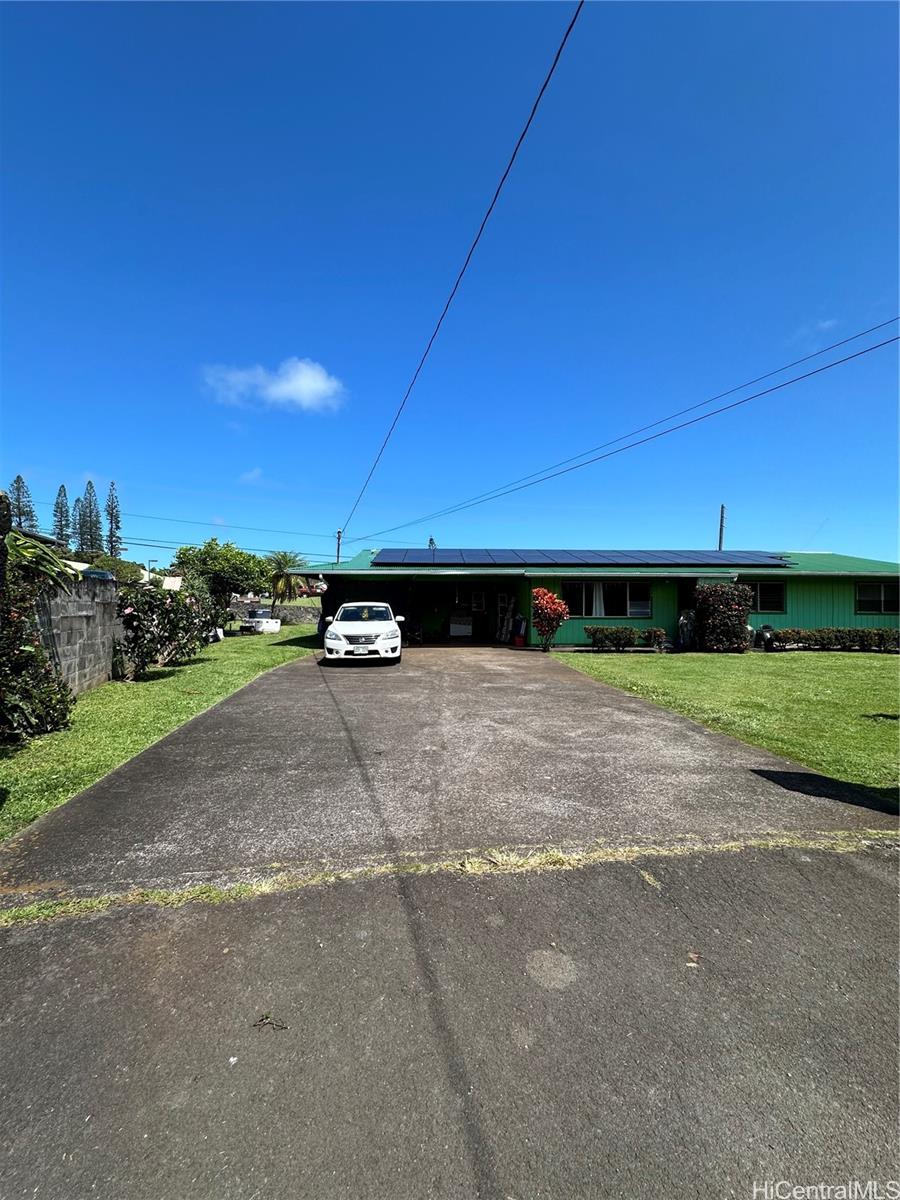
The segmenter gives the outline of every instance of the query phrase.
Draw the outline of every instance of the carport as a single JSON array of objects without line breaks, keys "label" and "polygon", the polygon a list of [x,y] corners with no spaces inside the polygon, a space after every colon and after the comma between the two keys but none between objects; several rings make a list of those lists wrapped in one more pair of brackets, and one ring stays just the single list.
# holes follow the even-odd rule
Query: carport
[{"label": "carport", "polygon": [[328,586],[322,597],[323,616],[334,615],[342,603],[361,600],[380,601],[390,604],[394,612],[406,617],[405,636],[431,644],[488,644],[511,641],[517,619],[524,638],[530,616],[530,585],[521,571],[498,572],[479,574],[451,569],[379,571],[365,568],[354,571],[352,559],[345,569],[322,570],[322,579]]}]

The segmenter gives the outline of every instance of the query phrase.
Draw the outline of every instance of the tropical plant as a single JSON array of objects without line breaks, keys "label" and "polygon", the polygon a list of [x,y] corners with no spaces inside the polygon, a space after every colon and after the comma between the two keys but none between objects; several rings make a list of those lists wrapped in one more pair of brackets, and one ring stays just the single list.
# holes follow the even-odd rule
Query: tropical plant
[{"label": "tropical plant", "polygon": [[182,592],[168,591],[144,584],[130,584],[119,589],[118,610],[124,632],[124,640],[118,645],[119,655],[129,664],[134,678],[141,678],[154,665],[180,664],[189,661],[206,642],[211,625],[208,609],[196,598]]},{"label": "tropical plant", "polygon": [[551,591],[543,588],[534,588],[532,594],[532,622],[539,636],[542,651],[547,653],[560,626],[569,616],[568,606]]},{"label": "tropical plant", "polygon": [[266,559],[269,570],[269,588],[272,598],[271,610],[274,618],[277,604],[292,601],[304,590],[300,584],[296,573],[307,565],[306,560],[295,552],[287,550],[271,552]]},{"label": "tropical plant", "polygon": [[258,593],[268,588],[270,572],[269,566],[264,558],[238,548],[230,542],[220,544],[215,537],[198,547],[182,546],[175,555],[171,568],[173,573],[198,577],[205,580],[214,601],[219,608],[226,609],[233,594]]},{"label": "tropical plant", "polygon": [[33,502],[27,485],[21,474],[18,474],[10,485],[9,497],[13,527],[28,532],[37,532],[38,524]]},{"label": "tropical plant", "polygon": [[119,584],[138,582],[143,579],[144,569],[141,563],[125,560],[105,554],[91,556],[91,565],[94,569],[107,571],[114,575]]},{"label": "tropical plant", "polygon": [[68,592],[72,583],[79,575],[78,571],[64,562],[60,556],[48,545],[16,529],[11,529],[6,535],[5,542],[9,567],[18,569],[23,577],[33,582],[40,587],[56,587]]},{"label": "tropical plant", "polygon": [[59,546],[64,549],[68,549],[71,533],[71,517],[65,485],[61,485],[58,490],[53,509],[53,521],[52,528],[54,537]]},{"label": "tropical plant", "polygon": [[30,576],[17,565],[8,568],[5,586],[0,591],[0,741],[13,742],[66,727],[74,699],[57,666],[50,658],[41,642],[36,617],[36,604],[43,585],[38,576]]},{"label": "tropical plant", "polygon": [[109,487],[105,507],[107,522],[106,550],[109,557],[116,559],[120,558],[122,548],[121,527],[121,516],[115,482],[112,480]]},{"label": "tropical plant", "polygon": [[727,583],[697,585],[694,604],[696,615],[698,643],[702,651],[720,653],[744,653],[749,647],[748,619],[753,597],[753,591],[746,585]]}]

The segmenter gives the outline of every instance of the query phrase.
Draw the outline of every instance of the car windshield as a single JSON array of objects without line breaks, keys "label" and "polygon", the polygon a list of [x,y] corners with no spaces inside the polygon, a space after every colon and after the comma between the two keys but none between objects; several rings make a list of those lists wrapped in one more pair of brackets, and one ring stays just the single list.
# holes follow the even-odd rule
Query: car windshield
[{"label": "car windshield", "polygon": [[387,605],[350,605],[341,607],[336,618],[338,622],[390,621],[392,617],[390,609]]}]

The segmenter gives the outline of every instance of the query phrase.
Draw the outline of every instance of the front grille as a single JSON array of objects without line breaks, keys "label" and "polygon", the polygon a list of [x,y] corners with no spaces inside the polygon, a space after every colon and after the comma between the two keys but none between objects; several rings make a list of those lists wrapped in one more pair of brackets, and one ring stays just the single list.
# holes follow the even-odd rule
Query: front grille
[{"label": "front grille", "polygon": [[346,635],[346,639],[349,644],[358,645],[370,645],[375,643],[377,639],[377,635]]}]

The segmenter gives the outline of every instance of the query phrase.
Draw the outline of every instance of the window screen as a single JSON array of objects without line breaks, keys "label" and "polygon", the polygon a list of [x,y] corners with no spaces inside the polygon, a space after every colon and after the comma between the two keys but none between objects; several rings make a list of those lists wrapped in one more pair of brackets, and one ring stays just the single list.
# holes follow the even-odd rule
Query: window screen
[{"label": "window screen", "polygon": [[756,611],[763,613],[779,613],[785,611],[785,583],[780,582],[762,582],[757,585],[757,600]]},{"label": "window screen", "polygon": [[861,613],[880,613],[882,609],[882,585],[877,583],[859,583],[856,587],[856,612]]},{"label": "window screen", "polygon": [[651,591],[649,582],[639,581],[641,582],[629,582],[628,587],[628,613],[629,617],[646,618],[651,617]]},{"label": "window screen", "polygon": [[603,608],[602,615],[608,617],[623,617],[628,616],[628,585],[623,581],[607,581],[602,584]]},{"label": "window screen", "polygon": [[888,613],[898,613],[900,609],[898,606],[898,600],[900,600],[900,584],[883,584],[883,612]]},{"label": "window screen", "polygon": [[566,580],[562,582],[561,597],[569,610],[570,616],[580,616],[589,615],[584,606],[584,596],[585,586],[581,580]]}]

